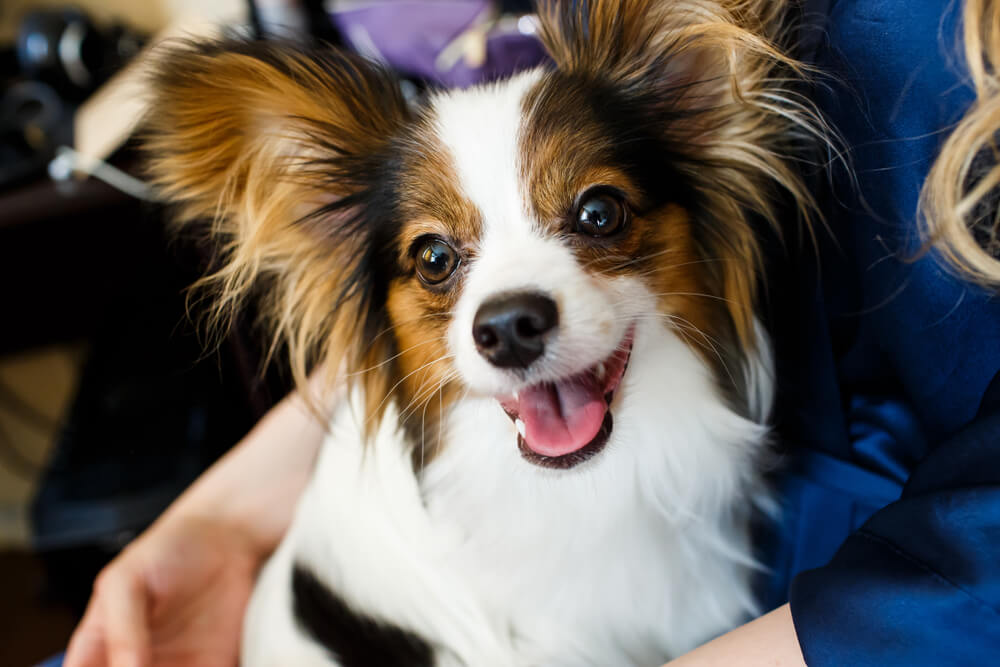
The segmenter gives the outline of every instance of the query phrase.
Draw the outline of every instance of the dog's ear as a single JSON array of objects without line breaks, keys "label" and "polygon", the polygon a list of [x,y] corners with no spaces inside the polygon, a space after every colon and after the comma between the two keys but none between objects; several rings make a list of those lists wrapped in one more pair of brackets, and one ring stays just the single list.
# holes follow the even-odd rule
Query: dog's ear
[{"label": "dog's ear", "polygon": [[780,24],[778,9],[782,3],[765,0],[550,0],[541,4],[539,14],[541,21],[540,35],[559,69],[614,81],[617,85],[645,92],[671,104],[674,110],[685,107],[704,108],[723,103],[752,90],[759,84],[759,78],[779,62],[795,66],[768,38]]},{"label": "dog's ear", "polygon": [[795,32],[784,25],[786,3],[763,0],[554,0],[543,3],[540,12],[542,38],[558,70],[618,90],[633,106],[641,109],[647,133],[656,133],[676,158],[674,169],[687,176],[699,205],[699,242],[705,259],[719,264],[712,278],[725,301],[742,349],[753,349],[756,336],[753,323],[757,277],[761,269],[761,248],[749,220],[755,216],[770,222],[781,233],[789,213],[797,210],[808,234],[817,211],[814,197],[803,181],[801,161],[812,159],[831,134],[812,103],[798,91],[807,69],[785,54],[780,43],[794,38]]},{"label": "dog's ear", "polygon": [[145,126],[145,145],[153,178],[165,198],[179,205],[181,220],[205,220],[220,254],[218,271],[203,281],[223,324],[252,289],[262,298],[261,311],[278,347],[287,347],[296,379],[302,381],[308,367],[325,360],[332,367],[358,367],[380,352],[377,343],[361,349],[359,330],[382,331],[380,311],[370,278],[376,242],[368,220],[379,197],[379,179],[389,144],[407,121],[408,110],[397,83],[388,73],[364,59],[330,50],[306,54],[281,45],[238,43],[185,44],[165,51],[152,80],[155,93]]},{"label": "dog's ear", "polygon": [[321,188],[327,195],[346,196],[363,186],[353,169],[381,150],[407,119],[407,109],[396,81],[381,68],[361,58],[333,50],[306,53],[280,45],[240,42],[185,44],[164,54],[153,77],[154,98],[148,118],[146,140],[153,177],[170,200],[183,203],[186,216],[251,215],[273,205],[275,185],[291,181],[298,186]]}]

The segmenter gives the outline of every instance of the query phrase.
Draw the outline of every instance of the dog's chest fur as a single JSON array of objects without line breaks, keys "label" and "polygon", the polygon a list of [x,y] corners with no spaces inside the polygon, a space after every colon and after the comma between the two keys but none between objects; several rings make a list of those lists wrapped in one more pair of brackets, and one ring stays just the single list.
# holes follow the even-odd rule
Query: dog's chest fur
[{"label": "dog's chest fur", "polygon": [[413,471],[408,447],[390,409],[371,447],[363,447],[360,428],[364,421],[360,395],[339,411],[289,535],[262,575],[246,623],[244,665],[312,664],[336,665],[297,620],[289,584],[294,566],[305,567],[359,613],[413,633],[431,645],[436,665],[656,665],[737,624],[752,608],[747,520],[763,490],[754,473],[764,430],[723,406],[700,359],[660,324],[641,326],[631,367],[616,406],[616,428],[607,449],[590,464],[569,472],[538,469],[520,459],[513,426],[493,399],[466,399],[454,404],[446,418],[447,447],[418,477]]}]

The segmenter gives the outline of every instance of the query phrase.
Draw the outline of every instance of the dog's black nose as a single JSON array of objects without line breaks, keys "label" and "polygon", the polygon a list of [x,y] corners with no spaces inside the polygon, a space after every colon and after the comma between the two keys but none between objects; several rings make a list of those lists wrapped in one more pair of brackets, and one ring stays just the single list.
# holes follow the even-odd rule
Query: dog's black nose
[{"label": "dog's black nose", "polygon": [[550,297],[535,293],[511,293],[496,297],[486,302],[479,309],[473,321],[473,336],[478,352],[493,365],[503,368],[526,368],[544,353],[545,345],[545,335],[558,325],[558,307]]}]

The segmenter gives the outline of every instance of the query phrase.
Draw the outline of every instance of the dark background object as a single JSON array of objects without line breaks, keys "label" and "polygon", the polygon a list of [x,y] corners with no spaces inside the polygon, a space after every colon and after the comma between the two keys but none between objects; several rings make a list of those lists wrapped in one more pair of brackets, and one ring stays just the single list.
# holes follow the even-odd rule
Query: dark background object
[{"label": "dark background object", "polygon": [[0,187],[17,185],[43,173],[58,145],[71,143],[72,125],[72,107],[67,104],[49,84],[28,80],[13,84],[0,96]]},{"label": "dark background object", "polygon": [[72,126],[74,109],[93,91],[138,52],[145,39],[121,24],[99,30],[82,11],[71,9],[30,12],[22,19],[14,47],[5,49],[0,59],[0,189],[17,185],[44,175],[46,166],[55,155],[58,146],[73,144]]},{"label": "dark background object", "polygon": [[56,453],[44,476],[32,510],[34,547],[44,555],[54,592],[81,612],[97,570],[129,539],[148,525],[194,478],[243,435],[287,388],[277,373],[266,381],[258,373],[260,354],[249,327],[244,327],[208,352],[196,311],[188,308],[186,288],[199,276],[209,260],[197,244],[185,239],[167,240],[162,209],[132,200],[95,181],[85,181],[75,195],[56,194],[53,184],[43,183],[0,197],[0,280],[4,287],[0,310],[0,356],[35,346],[77,340],[90,340],[91,350],[76,397],[60,433]]},{"label": "dark background object", "polygon": [[22,75],[27,78],[48,82],[70,101],[79,101],[87,96],[138,52],[144,41],[142,37],[119,24],[103,30],[94,25],[87,15],[75,9],[33,11],[24,17],[19,30],[16,52]]},{"label": "dark background object", "polygon": [[[260,348],[250,327],[242,326],[215,348],[207,348],[196,310],[189,309],[186,289],[211,262],[199,243],[167,233],[168,211],[134,200],[95,179],[57,184],[47,179],[46,170],[59,145],[73,146],[72,116],[79,104],[141,47],[142,38],[122,26],[96,26],[77,10],[52,10],[25,15],[16,42],[0,49],[0,357],[10,357],[52,345],[88,350],[75,398],[58,423],[42,424],[43,432],[58,432],[53,457],[46,463],[30,510],[32,551],[0,549],[0,666],[21,667],[62,649],[89,596],[94,577],[130,538],[145,528],[202,471],[234,444],[288,387],[279,374],[260,377]],[[0,464],[14,474],[38,480],[38,455],[6,431],[0,434]],[[47,419],[24,400],[19,386],[0,383],[0,408],[20,421],[40,422]],[[128,146],[111,159],[119,169],[139,174],[137,152]]]}]

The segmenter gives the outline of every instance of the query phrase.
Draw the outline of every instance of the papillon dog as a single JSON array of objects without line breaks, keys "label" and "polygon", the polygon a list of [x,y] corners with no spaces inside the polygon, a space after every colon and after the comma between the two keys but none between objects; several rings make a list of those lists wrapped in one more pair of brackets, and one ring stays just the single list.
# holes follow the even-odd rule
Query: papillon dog
[{"label": "papillon dog", "polygon": [[800,161],[822,126],[797,90],[803,71],[780,47],[787,23],[783,3],[766,0],[590,0],[542,4],[537,27],[552,61],[499,82],[405,99],[396,78],[377,63],[334,49],[306,51],[274,43],[199,43],[174,47],[159,66],[147,135],[154,178],[185,220],[207,220],[222,266],[204,282],[225,314],[252,296],[300,381],[315,368],[328,369],[346,389],[329,419],[329,432],[286,537],[261,572],[245,619],[242,655],[244,667],[657,665],[740,623],[754,612],[750,521],[770,499],[762,475],[774,382],[769,342],[760,318],[761,229],[814,210]]}]

